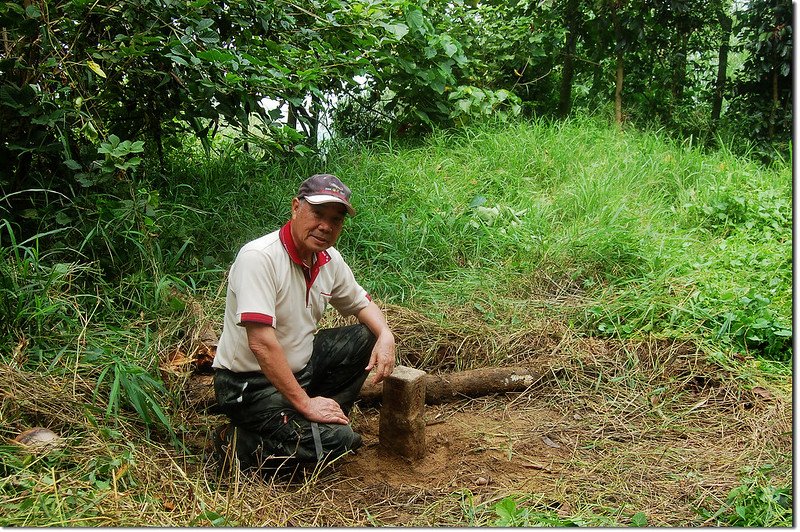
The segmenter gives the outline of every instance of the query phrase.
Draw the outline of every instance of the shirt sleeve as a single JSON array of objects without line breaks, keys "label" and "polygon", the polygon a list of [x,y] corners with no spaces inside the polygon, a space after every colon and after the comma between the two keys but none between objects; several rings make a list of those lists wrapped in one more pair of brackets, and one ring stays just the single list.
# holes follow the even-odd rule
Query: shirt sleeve
[{"label": "shirt sleeve", "polygon": [[276,278],[273,265],[266,256],[257,250],[245,250],[238,256],[231,271],[229,282],[232,290],[236,296],[236,323],[240,326],[248,322],[262,323],[275,327],[276,305]]},{"label": "shirt sleeve", "polygon": [[337,268],[336,276],[336,280],[330,303],[335,308],[344,316],[354,315],[367,306],[371,300],[365,289],[361,287],[355,279],[351,269],[344,261],[340,261]]}]

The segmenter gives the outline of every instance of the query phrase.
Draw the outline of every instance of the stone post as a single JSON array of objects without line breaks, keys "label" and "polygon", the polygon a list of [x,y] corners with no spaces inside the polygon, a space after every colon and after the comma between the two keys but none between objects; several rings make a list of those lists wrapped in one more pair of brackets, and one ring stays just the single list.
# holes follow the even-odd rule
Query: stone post
[{"label": "stone post", "polygon": [[424,412],[425,408],[425,372],[420,370],[404,366],[396,366],[391,376],[384,380],[383,384],[382,401],[379,426],[379,441],[382,446],[397,454],[410,459],[418,459],[423,457],[426,453]]}]

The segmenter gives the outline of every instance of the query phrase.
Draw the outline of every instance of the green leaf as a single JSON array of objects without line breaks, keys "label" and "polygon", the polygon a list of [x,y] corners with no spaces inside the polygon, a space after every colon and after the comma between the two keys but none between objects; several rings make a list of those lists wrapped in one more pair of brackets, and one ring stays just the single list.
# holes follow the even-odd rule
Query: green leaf
[{"label": "green leaf", "polygon": [[408,34],[410,28],[405,24],[401,23],[393,24],[380,23],[381,26],[388,32],[397,40],[401,40],[404,36]]},{"label": "green leaf", "polygon": [[84,173],[80,173],[75,175],[76,181],[83,187],[89,187],[95,184],[95,181],[90,178],[88,174]]},{"label": "green leaf", "polygon": [[631,520],[631,524],[636,527],[648,527],[648,519],[645,513],[641,512],[637,512],[632,516]]},{"label": "green leaf", "polygon": [[227,63],[235,61],[236,57],[232,54],[228,52],[224,52],[218,49],[210,49],[212,50],[202,51],[197,54],[197,57],[206,61],[216,62],[223,63]]},{"label": "green leaf", "polygon": [[443,41],[443,48],[445,52],[448,57],[452,57],[458,50],[458,48],[451,38],[448,36],[444,36]]},{"label": "green leaf", "polygon": [[25,8],[25,14],[30,18],[37,19],[41,17],[41,11],[36,5],[33,4],[29,5]]},{"label": "green leaf", "polygon": [[58,212],[56,215],[56,223],[63,226],[71,223],[72,219],[68,216],[62,212]]},{"label": "green leaf", "polygon": [[212,26],[214,22],[212,19],[205,18],[205,19],[200,20],[195,27],[196,31],[200,32]]},{"label": "green leaf", "polygon": [[516,502],[512,497],[506,497],[495,505],[494,509],[496,514],[507,524],[513,521],[517,513]]},{"label": "green leaf", "polygon": [[764,318],[758,318],[751,324],[751,328],[758,329],[762,329],[767,328],[770,326],[770,322]]},{"label": "green leaf", "polygon": [[[18,14],[22,15],[25,14],[25,9],[21,6],[14,2],[3,2],[0,9],[4,10],[8,9],[9,10],[14,11]],[[1,13],[5,11],[0,11]]]},{"label": "green leaf", "polygon": [[175,63],[184,66],[190,66],[188,62],[186,60],[179,56],[174,54],[167,54],[166,57],[170,59]]},{"label": "green leaf", "polygon": [[406,20],[410,28],[414,30],[418,33],[424,35],[427,33],[427,29],[425,26],[425,19],[423,14],[420,9],[411,9],[406,15]]},{"label": "green leaf", "polygon": [[94,72],[99,76],[102,78],[106,78],[107,77],[105,73],[97,63],[91,60],[87,60],[87,66]]}]

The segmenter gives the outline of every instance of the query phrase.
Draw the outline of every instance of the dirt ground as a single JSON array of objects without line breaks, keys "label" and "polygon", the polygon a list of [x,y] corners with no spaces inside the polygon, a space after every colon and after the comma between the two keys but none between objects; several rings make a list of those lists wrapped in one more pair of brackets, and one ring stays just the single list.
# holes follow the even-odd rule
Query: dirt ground
[{"label": "dirt ground", "polygon": [[[755,370],[749,380],[742,377],[742,370],[730,371],[688,345],[651,342],[622,344],[598,339],[577,339],[575,344],[536,358],[535,363],[551,372],[524,393],[503,393],[426,406],[426,456],[413,462],[391,453],[379,441],[379,405],[358,404],[350,416],[355,429],[363,435],[364,445],[356,454],[343,457],[308,491],[309,510],[286,518],[285,525],[433,527],[494,524],[494,504],[512,495],[519,506],[562,519],[561,523],[591,526],[628,526],[634,514],[644,513],[648,526],[699,526],[713,524],[709,516],[724,507],[729,492],[751,477],[775,486],[792,485],[792,423],[791,376],[764,381]],[[757,361],[742,359],[741,363],[757,368]]]},{"label": "dirt ground", "polygon": [[[404,524],[413,526],[416,517],[415,506],[425,506],[426,501],[434,501],[459,490],[469,490],[476,505],[516,493],[553,493],[564,465],[572,456],[576,442],[568,433],[570,421],[558,412],[504,398],[491,397],[443,405],[427,406],[426,438],[427,453],[424,458],[413,461],[400,457],[380,445],[378,434],[379,412],[377,408],[367,409],[355,422],[356,429],[363,434],[365,445],[355,456],[347,458],[339,473],[358,486],[354,493],[361,492],[360,502],[365,508],[375,507],[370,513],[376,522],[392,525]],[[555,498],[549,503],[556,509],[563,504]]]}]

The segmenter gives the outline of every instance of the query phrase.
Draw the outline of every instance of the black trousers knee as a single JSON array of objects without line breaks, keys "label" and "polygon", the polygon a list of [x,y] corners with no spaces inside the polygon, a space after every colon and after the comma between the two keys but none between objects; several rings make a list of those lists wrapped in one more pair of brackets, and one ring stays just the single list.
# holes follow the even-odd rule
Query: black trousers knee
[{"label": "black trousers knee", "polygon": [[[312,424],[296,411],[261,372],[238,373],[227,370],[216,370],[214,380],[218,411],[228,416],[235,428],[236,452],[242,467],[255,467],[268,459],[284,458],[305,462],[317,461],[321,455],[329,459],[339,456],[352,448],[357,438],[350,425],[330,424],[318,424],[316,442]],[[336,400],[348,415],[369,373],[365,370],[377,339],[364,324],[320,330],[315,337],[312,355],[307,366],[295,374],[298,382],[310,396],[324,396]]]}]

